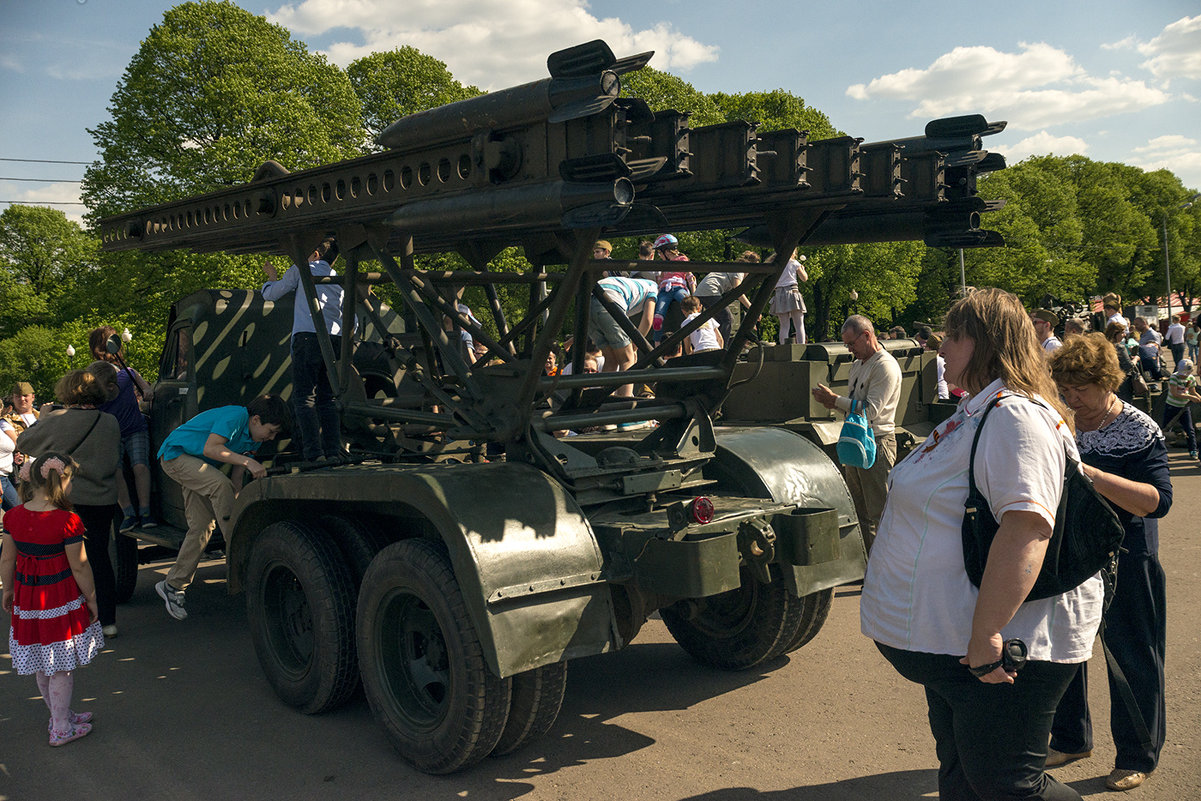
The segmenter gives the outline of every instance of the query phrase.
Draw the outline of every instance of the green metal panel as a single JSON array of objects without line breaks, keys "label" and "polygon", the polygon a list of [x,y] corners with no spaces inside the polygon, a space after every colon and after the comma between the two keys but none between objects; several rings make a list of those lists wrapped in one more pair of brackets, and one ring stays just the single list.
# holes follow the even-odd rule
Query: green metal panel
[{"label": "green metal panel", "polygon": [[[813,526],[804,543],[805,548],[819,558],[837,553],[839,558],[808,565],[782,565],[785,579],[798,596],[863,578],[866,566],[866,553],[849,491],[836,465],[813,443],[801,436],[779,428],[764,427],[760,428],[717,428],[717,460],[725,471],[750,494],[761,493],[778,502],[795,503],[804,510],[832,509],[837,518],[837,549],[832,542],[820,544],[820,527]],[[787,540],[795,552],[795,537],[790,534]],[[833,532],[827,527],[825,536],[830,537]]]},{"label": "green metal panel", "polygon": [[612,650],[613,615],[608,585],[601,578],[602,558],[590,526],[574,499],[554,480],[530,466],[512,463],[411,466],[390,465],[349,466],[327,471],[297,473],[255,481],[239,495],[235,540],[230,545],[231,586],[236,588],[254,535],[265,522],[283,515],[328,514],[369,514],[427,520],[446,544],[470,614],[480,636],[490,668],[503,677],[560,661]]}]

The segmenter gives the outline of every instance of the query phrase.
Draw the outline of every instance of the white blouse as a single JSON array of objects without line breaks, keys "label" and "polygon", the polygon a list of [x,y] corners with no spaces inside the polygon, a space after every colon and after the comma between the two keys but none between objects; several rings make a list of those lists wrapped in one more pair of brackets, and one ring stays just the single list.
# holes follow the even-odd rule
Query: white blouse
[{"label": "white blouse", "polygon": [[[964,568],[961,529],[968,490],[968,463],[974,434],[988,402],[999,394],[1006,398],[994,409],[978,443],[975,479],[997,521],[1009,510],[1034,511],[1052,525],[1061,494],[1067,453],[1079,459],[1070,428],[1050,406],[1042,407],[1009,391],[997,379],[982,392],[961,402],[957,411],[893,469],[889,477],[889,495],[869,561],[861,602],[861,630],[867,637],[893,647],[910,651],[963,656],[967,652],[978,589],[971,583]],[[1024,603],[1001,632],[1006,639],[1018,637],[1028,645],[1030,659],[1066,663],[1088,660],[1100,621],[1104,587],[1096,575],[1082,585],[1058,596]]]}]

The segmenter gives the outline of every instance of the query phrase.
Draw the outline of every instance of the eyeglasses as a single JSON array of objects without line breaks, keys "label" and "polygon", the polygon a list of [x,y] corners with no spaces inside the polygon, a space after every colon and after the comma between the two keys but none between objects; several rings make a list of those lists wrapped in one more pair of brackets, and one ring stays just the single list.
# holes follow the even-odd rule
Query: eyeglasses
[{"label": "eyeglasses", "polygon": [[865,329],[858,334],[849,341],[843,340],[845,346],[849,348],[855,345],[858,341],[861,338],[867,333],[867,329]]}]

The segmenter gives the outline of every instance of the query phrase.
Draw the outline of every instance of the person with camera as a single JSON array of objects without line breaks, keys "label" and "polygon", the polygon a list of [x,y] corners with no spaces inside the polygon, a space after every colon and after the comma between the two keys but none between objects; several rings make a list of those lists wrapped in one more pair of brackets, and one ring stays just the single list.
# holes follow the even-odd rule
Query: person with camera
[{"label": "person with camera", "polygon": [[[1098,575],[1071,590],[1039,600],[1026,601],[1040,571],[1064,488],[1067,457],[1076,457],[1076,445],[1029,316],[1016,296],[998,289],[980,289],[959,300],[947,314],[941,351],[948,381],[971,392],[954,413],[890,472],[888,500],[868,565],[861,601],[861,629],[903,677],[924,687],[939,763],[939,796],[944,799],[1011,798],[1080,801],[1080,793],[1047,775],[1044,765],[1053,714],[1079,663],[1089,659],[1100,621],[1103,589]],[[977,589],[966,570],[963,527],[969,488],[969,462],[974,464],[974,481],[999,524]],[[1026,644],[1026,661],[1020,672],[1005,666],[1006,643],[1016,639]],[[972,460],[973,442],[978,431],[978,448]]]},{"label": "person with camera", "polygon": [[[1110,728],[1117,751],[1114,768],[1105,782],[1110,790],[1125,791],[1141,785],[1156,766],[1165,740],[1164,666],[1166,589],[1164,572],[1158,560],[1158,520],[1170,510],[1173,494],[1163,433],[1150,417],[1114,394],[1125,378],[1109,340],[1098,334],[1070,339],[1050,360],[1052,375],[1065,401],[1075,414],[1077,444],[1086,475],[1112,506],[1125,530],[1113,598],[1104,614],[1104,639],[1134,694],[1137,710],[1127,708],[1114,675],[1110,674]],[[1087,665],[1081,663],[1055,713],[1047,764],[1049,768],[1091,756],[1093,744],[1091,720],[1087,699]],[[1141,724],[1147,728],[1146,742],[1138,730]]]}]

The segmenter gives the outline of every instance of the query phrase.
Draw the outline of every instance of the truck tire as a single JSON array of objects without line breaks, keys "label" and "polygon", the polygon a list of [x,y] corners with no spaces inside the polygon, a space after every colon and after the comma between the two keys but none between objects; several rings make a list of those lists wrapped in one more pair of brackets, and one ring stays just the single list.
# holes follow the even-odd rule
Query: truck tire
[{"label": "truck tire", "polygon": [[565,694],[567,665],[564,661],[540,667],[512,677],[512,699],[506,724],[499,741],[492,751],[491,756],[503,756],[514,752],[529,742],[546,734],[557,720]]},{"label": "truck tire", "polygon": [[384,535],[372,527],[348,518],[330,515],[321,518],[321,526],[329,532],[337,545],[350,569],[354,587],[357,592],[367,568],[374,557],[388,542]]},{"label": "truck tire", "polygon": [[800,624],[796,633],[790,642],[786,644],[781,653],[785,654],[790,653],[802,647],[814,638],[823,626],[831,607],[835,589],[830,588],[812,593],[797,600],[801,606],[800,615]]},{"label": "truck tire", "polygon": [[368,702],[396,750],[421,771],[443,775],[476,763],[494,749],[503,733],[511,702],[511,682],[492,673],[485,663],[482,648],[443,545],[412,538],[389,545],[378,554],[366,572],[360,589],[357,619],[357,636],[360,671]]},{"label": "truck tire", "polygon": [[246,578],[248,619],[255,650],[266,677],[281,700],[309,715],[341,706],[355,691],[357,684],[353,633],[355,599],[350,571],[337,548],[319,528],[293,521],[279,521],[265,528],[252,545]]},{"label": "truck tire", "polygon": [[766,585],[755,579],[747,569],[742,568],[740,587],[712,597],[682,601],[662,609],[661,616],[676,642],[699,663],[724,670],[745,670],[782,653],[784,646],[796,638],[800,620],[801,606],[777,575]]},{"label": "truck tire", "polygon": [[138,578],[139,563],[138,544],[136,540],[118,532],[114,529],[110,539],[109,554],[115,577],[115,597],[117,603],[126,603],[132,598],[135,591]]}]

